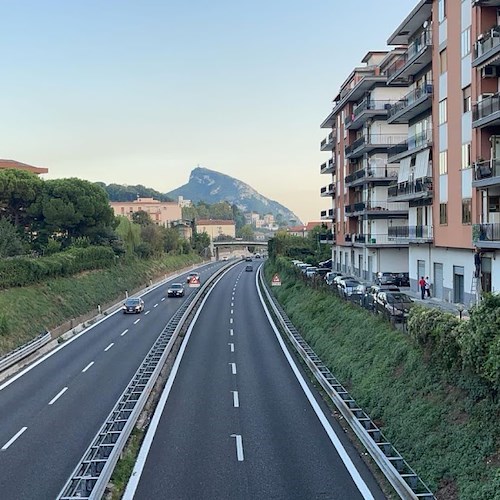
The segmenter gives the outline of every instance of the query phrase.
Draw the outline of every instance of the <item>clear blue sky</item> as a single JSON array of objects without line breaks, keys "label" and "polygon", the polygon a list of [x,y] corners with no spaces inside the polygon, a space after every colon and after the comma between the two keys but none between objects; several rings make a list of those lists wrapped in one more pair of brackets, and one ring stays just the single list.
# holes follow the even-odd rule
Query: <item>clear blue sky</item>
[{"label": "clear blue sky", "polygon": [[20,0],[0,3],[2,26],[0,53],[2,75],[0,99],[0,157],[48,167],[49,178],[78,176],[89,180],[127,184],[143,183],[164,193],[187,182],[191,169],[199,164],[245,181],[264,195],[285,204],[305,221],[319,219],[319,210],[329,208],[328,200],[319,198],[319,188],[329,182],[328,176],[319,176],[319,166],[329,155],[319,151],[319,143],[328,133],[318,127],[330,111],[332,98],[345,78],[367,51],[384,49],[387,38],[418,1],[414,0],[387,0],[348,2],[340,0],[195,1],[185,0]]}]

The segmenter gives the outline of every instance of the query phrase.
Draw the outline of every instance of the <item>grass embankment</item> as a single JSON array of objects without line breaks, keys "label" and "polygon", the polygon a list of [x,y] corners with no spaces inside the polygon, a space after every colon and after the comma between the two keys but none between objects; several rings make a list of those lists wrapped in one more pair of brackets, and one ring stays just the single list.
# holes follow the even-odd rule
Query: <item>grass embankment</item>
[{"label": "grass embankment", "polygon": [[386,436],[440,499],[447,500],[456,499],[487,500],[500,499],[500,405],[490,398],[473,396],[446,382],[440,371],[429,363],[421,350],[403,333],[393,329],[386,321],[337,298],[327,290],[311,288],[296,277],[293,270],[283,265],[277,267],[270,261],[266,265],[266,277],[269,281],[274,272],[279,272],[283,286],[272,288],[291,320],[311,346],[357,401],[381,428]]},{"label": "grass embankment", "polygon": [[123,297],[126,290],[131,291],[148,284],[150,279],[154,279],[168,273],[201,261],[197,255],[180,255],[148,260],[130,259],[108,269],[85,272],[75,276],[51,279],[32,286],[13,288],[0,291],[0,355],[4,354],[32,339],[46,329],[52,329],[66,321],[97,309],[97,305],[103,306]]}]

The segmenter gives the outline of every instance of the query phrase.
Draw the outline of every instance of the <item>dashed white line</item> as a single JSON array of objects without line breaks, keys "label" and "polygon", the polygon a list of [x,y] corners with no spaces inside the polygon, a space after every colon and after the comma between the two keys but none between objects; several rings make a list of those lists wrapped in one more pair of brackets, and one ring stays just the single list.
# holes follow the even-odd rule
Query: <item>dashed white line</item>
[{"label": "dashed white line", "polygon": [[231,365],[232,374],[235,375],[236,375],[237,371],[236,370],[236,363],[232,362],[234,363],[229,363],[229,365]]},{"label": "dashed white line", "polygon": [[94,363],[94,361],[90,362],[82,371],[82,373],[85,373]]},{"label": "dashed white line", "polygon": [[68,390],[68,387],[64,387],[64,388],[47,404],[52,405]]},{"label": "dashed white line", "polygon": [[149,310],[145,312],[145,316],[146,315],[150,313],[150,310]]},{"label": "dashed white line", "polygon": [[0,449],[2,450],[7,450],[27,429],[27,427],[22,427],[4,446]]},{"label": "dashed white line", "polygon": [[235,352],[234,343],[228,343],[228,344],[230,347],[230,352]]},{"label": "dashed white line", "polygon": [[234,307],[234,302],[231,302],[231,307]]},{"label": "dashed white line", "polygon": [[233,315],[234,314],[234,310],[232,309],[231,308],[230,314]]},{"label": "dashed white line", "polygon": [[130,330],[126,329],[119,335],[122,336],[126,335],[126,333]]},{"label": "dashed white line", "polygon": [[234,323],[233,322],[233,318],[230,318],[230,324]]},{"label": "dashed white line", "polygon": [[164,297],[160,300],[163,301],[165,300],[165,297]]},{"label": "dashed white line", "polygon": [[230,332],[230,336],[233,336],[234,335],[234,331],[231,327]]},{"label": "dashed white line", "polygon": [[244,461],[243,445],[242,440],[242,435],[232,434],[231,437],[234,437],[236,440],[237,457],[238,461]]},{"label": "dashed white line", "polygon": [[236,408],[240,407],[239,406],[239,396],[238,391],[231,391],[233,395],[233,406]]},{"label": "dashed white line", "polygon": [[139,323],[141,319],[139,318],[135,321],[134,321],[133,325],[134,323],[134,325],[138,323],[138,321]]},{"label": "dashed white line", "polygon": [[110,343],[104,350],[104,352],[106,352],[113,347],[114,343]]},{"label": "dashed white line", "polygon": [[158,303],[153,306],[154,308],[158,307]]}]

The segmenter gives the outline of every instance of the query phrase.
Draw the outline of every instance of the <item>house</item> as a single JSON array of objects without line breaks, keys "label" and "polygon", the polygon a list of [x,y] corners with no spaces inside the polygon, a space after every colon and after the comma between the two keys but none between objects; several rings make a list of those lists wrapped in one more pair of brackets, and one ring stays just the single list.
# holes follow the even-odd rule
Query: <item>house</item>
[{"label": "house", "polygon": [[131,220],[133,214],[139,211],[143,211],[149,214],[154,223],[166,227],[170,227],[171,223],[182,219],[182,211],[180,205],[176,202],[163,202],[150,198],[137,198],[137,200],[126,202],[110,202],[110,205],[114,212],[115,216],[125,216]]}]

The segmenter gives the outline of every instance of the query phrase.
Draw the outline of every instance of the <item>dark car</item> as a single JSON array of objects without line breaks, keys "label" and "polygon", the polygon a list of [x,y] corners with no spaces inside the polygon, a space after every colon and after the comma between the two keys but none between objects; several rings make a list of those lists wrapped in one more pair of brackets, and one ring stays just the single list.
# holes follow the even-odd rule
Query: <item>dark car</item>
[{"label": "dark car", "polygon": [[183,284],[181,283],[172,283],[169,287],[167,291],[167,296],[170,297],[183,297],[185,294],[185,289]]},{"label": "dark car", "polygon": [[332,268],[332,259],[328,259],[328,260],[321,262],[319,262],[319,267],[324,268],[328,268],[330,271]]},{"label": "dark car", "polygon": [[377,294],[375,301],[375,307],[376,311],[386,316],[395,321],[403,321],[407,316],[413,304],[413,300],[407,295],[401,292],[382,291]]},{"label": "dark car", "polygon": [[128,298],[125,302],[122,308],[124,314],[138,314],[144,311],[144,301],[140,298]]},{"label": "dark car", "polygon": [[390,272],[379,272],[377,276],[377,282],[379,285],[383,285],[396,284],[395,281],[395,274]]},{"label": "dark car", "polygon": [[395,278],[395,284],[400,287],[409,287],[410,285],[410,281],[409,274],[408,272],[404,272],[402,273],[398,273]]},{"label": "dark car", "polygon": [[253,271],[253,267],[252,265],[248,265],[245,267],[245,271],[247,272],[251,272]]}]

